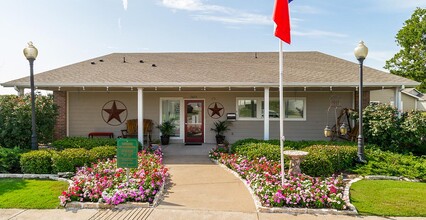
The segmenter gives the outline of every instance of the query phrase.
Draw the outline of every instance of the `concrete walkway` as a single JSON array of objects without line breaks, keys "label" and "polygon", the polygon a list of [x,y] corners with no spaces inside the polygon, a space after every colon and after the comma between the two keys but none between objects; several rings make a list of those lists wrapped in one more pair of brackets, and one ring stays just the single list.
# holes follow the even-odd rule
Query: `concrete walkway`
[{"label": "concrete walkway", "polygon": [[222,211],[255,212],[256,209],[251,195],[242,182],[233,175],[226,171],[222,168],[212,163],[208,157],[208,152],[214,145],[182,145],[170,145],[163,148],[164,154],[164,162],[170,173],[170,182],[167,187],[168,189],[163,200],[157,208],[162,209],[186,209],[199,210]]}]

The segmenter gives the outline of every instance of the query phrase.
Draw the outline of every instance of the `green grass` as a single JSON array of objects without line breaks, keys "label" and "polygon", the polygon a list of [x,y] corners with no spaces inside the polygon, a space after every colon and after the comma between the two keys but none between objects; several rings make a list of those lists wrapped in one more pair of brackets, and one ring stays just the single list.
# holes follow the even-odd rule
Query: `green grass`
[{"label": "green grass", "polygon": [[68,182],[49,180],[43,180],[21,179],[0,179],[0,208],[14,208],[37,209],[48,209],[55,208],[59,207],[59,201],[58,196],[61,196],[62,191],[66,190],[68,186]]},{"label": "green grass", "polygon": [[361,215],[393,216],[419,216],[426,217],[426,183],[420,183],[386,180],[362,180],[351,185],[351,202],[357,209]]}]

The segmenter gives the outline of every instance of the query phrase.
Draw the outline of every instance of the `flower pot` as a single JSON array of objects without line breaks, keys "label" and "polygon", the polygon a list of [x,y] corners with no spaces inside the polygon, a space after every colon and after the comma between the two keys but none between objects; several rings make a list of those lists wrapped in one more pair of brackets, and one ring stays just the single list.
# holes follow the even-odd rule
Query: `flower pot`
[{"label": "flower pot", "polygon": [[217,144],[223,144],[225,139],[225,136],[221,135],[216,135],[216,140]]},{"label": "flower pot", "polygon": [[170,136],[161,136],[161,145],[168,145],[169,144]]}]

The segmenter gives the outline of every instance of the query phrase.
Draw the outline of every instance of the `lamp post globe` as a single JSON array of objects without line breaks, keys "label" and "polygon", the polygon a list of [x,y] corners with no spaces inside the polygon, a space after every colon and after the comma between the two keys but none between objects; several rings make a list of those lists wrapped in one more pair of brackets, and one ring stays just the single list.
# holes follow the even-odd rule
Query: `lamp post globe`
[{"label": "lamp post globe", "polygon": [[34,61],[37,57],[38,53],[38,51],[36,47],[35,48],[33,44],[30,40],[30,42],[28,42],[28,47],[24,48],[23,52],[30,65],[30,78],[31,96],[31,100],[32,120],[32,126],[31,145],[31,149],[33,150],[37,150],[38,148],[37,136],[36,129],[36,124],[35,103],[34,84],[34,80],[33,65]]},{"label": "lamp post globe", "polygon": [[366,163],[366,161],[364,151],[363,125],[363,116],[362,112],[363,108],[362,109],[363,95],[363,62],[367,56],[368,54],[368,48],[365,46],[363,41],[360,41],[358,45],[354,50],[354,54],[356,58],[359,62],[359,81],[358,98],[359,126],[358,133],[359,131],[358,138],[358,143],[357,156],[358,162],[365,163]]}]

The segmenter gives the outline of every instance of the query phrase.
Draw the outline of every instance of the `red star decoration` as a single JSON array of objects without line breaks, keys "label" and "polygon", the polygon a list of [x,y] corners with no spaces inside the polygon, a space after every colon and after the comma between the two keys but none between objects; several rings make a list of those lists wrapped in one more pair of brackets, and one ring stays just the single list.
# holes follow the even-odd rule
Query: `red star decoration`
[{"label": "red star decoration", "polygon": [[103,109],[103,111],[107,112],[109,115],[107,122],[107,123],[111,121],[113,119],[115,119],[121,123],[122,123],[120,116],[121,113],[127,109],[117,109],[116,103],[117,102],[113,101],[113,105],[112,105],[111,109]]},{"label": "red star decoration", "polygon": [[214,115],[218,115],[216,116],[221,117],[220,111],[224,108],[219,108],[217,105],[217,103],[215,103],[213,108],[210,108],[208,109],[212,111],[210,116],[213,117]]}]

